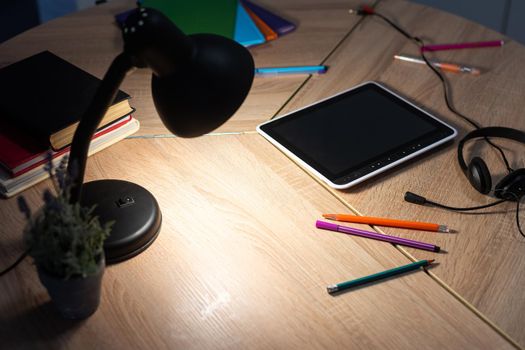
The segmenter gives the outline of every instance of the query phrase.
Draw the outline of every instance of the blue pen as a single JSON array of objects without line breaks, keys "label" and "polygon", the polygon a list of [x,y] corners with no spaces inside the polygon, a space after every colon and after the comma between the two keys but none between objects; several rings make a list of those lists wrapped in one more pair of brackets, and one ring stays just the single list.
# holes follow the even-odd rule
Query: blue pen
[{"label": "blue pen", "polygon": [[255,69],[255,74],[260,75],[278,75],[301,74],[324,74],[327,70],[327,66],[321,65],[317,65],[315,66],[299,66],[277,67],[263,67]]}]

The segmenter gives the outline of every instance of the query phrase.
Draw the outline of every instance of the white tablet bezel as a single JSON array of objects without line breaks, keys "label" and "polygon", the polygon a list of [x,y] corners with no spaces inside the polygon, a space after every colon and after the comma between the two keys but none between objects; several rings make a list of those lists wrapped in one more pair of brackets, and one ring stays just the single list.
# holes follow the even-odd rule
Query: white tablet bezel
[{"label": "white tablet bezel", "polygon": [[[323,181],[329,186],[336,189],[345,189],[351,187],[390,169],[394,167],[453,139],[457,136],[457,130],[453,127],[439,119],[433,115],[377,82],[373,81],[366,81],[366,82],[321,100],[299,109],[295,110],[284,115],[260,124],[256,128],[257,132],[269,141],[280,150],[297,163]],[[453,133],[425,147],[419,149],[393,162],[378,167],[378,169],[370,172],[362,176],[342,184],[337,184],[333,182],[303,160],[292,151],[280,143],[260,128],[265,125],[294,114],[300,111],[343,94],[361,87],[368,84],[373,84],[393,95],[408,104],[447,127],[451,129]]]}]

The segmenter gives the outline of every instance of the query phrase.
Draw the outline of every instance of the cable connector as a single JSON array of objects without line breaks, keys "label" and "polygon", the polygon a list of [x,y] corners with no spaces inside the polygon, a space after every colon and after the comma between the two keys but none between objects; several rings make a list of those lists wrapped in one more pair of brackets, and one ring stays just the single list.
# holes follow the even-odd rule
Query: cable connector
[{"label": "cable connector", "polygon": [[421,205],[423,205],[427,203],[428,201],[423,197],[418,195],[411,192],[406,192],[404,197],[405,201],[416,204]]},{"label": "cable connector", "polygon": [[375,13],[375,11],[373,7],[366,5],[361,5],[359,9],[355,10],[354,9],[350,9],[349,12],[351,14],[361,15],[362,16],[371,15]]}]

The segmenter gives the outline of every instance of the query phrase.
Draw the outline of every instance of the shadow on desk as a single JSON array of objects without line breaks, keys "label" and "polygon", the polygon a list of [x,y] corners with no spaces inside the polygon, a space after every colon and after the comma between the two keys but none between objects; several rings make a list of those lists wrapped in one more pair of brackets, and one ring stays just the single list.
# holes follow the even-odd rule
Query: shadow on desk
[{"label": "shadow on desk", "polygon": [[0,336],[2,348],[6,349],[19,348],[33,348],[39,343],[41,344],[50,341],[56,344],[57,340],[61,338],[66,338],[85,323],[85,320],[66,320],[62,318],[55,309],[51,302],[40,305],[38,305],[33,308],[10,315],[3,315],[0,319]]}]

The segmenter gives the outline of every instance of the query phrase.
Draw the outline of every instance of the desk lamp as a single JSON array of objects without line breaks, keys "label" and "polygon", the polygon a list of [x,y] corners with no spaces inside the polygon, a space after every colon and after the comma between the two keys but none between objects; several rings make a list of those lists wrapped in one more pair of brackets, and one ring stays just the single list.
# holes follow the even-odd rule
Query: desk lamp
[{"label": "desk lamp", "polygon": [[115,219],[110,237],[106,241],[104,247],[108,264],[123,261],[144,251],[157,237],[161,223],[161,214],[157,201],[150,192],[137,184],[120,180],[101,180],[83,183],[89,145],[92,137],[115,95],[126,74],[134,68],[150,68],[152,72],[152,93],[156,109],[164,124],[173,134],[183,137],[195,137],[210,132],[225,122],[238,108],[244,100],[252,84],[254,72],[254,63],[249,51],[232,40],[217,35],[207,34],[184,35],[170,20],[157,10],[140,7],[133,11],[127,18],[123,27],[124,50],[113,61],[103,79],[90,105],[81,119],[72,142],[68,172],[73,184],[71,195],[71,202],[79,201],[85,206],[96,205],[95,212],[102,223]]}]

